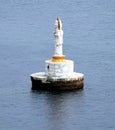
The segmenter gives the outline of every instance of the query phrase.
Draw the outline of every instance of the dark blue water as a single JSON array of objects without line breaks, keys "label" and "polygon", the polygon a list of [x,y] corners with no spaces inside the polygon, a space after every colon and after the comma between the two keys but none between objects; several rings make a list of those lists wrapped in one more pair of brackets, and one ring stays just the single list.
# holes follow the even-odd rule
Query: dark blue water
[{"label": "dark blue water", "polygon": [[[0,0],[0,130],[115,130],[115,0],[60,0],[62,1],[54,0]],[[31,91],[31,87],[30,74],[39,71],[44,71],[44,61],[51,58],[54,53],[54,41],[53,34],[55,18],[61,17],[63,23],[64,37],[64,53],[68,59],[74,60],[75,64],[75,71],[84,73],[85,77],[85,85],[83,90],[78,91],[61,93],[57,92],[36,92]]]}]

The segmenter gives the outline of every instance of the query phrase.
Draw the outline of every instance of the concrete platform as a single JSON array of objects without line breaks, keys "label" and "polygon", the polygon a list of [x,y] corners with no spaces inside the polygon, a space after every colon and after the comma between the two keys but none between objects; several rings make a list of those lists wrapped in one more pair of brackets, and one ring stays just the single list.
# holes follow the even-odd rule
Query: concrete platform
[{"label": "concrete platform", "polygon": [[84,75],[82,73],[78,73],[74,72],[70,74],[72,75],[68,76],[66,76],[52,77],[46,76],[45,72],[40,72],[32,74],[31,74],[30,78],[31,76],[32,86],[32,90],[46,90],[50,91],[59,90],[65,90],[63,91],[67,90],[82,89],[84,85]]}]

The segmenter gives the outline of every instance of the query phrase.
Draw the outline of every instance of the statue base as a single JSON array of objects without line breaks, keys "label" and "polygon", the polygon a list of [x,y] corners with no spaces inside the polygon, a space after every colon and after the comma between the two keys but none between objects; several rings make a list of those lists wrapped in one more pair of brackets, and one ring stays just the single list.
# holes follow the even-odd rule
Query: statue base
[{"label": "statue base", "polygon": [[54,55],[52,58],[52,62],[65,62],[66,60],[65,59],[65,55],[60,56]]},{"label": "statue base", "polygon": [[45,72],[37,72],[39,73],[35,73],[30,76],[31,77],[32,85],[32,90],[40,90],[55,91],[62,91],[69,90],[82,89],[84,85],[84,75],[81,73],[77,73],[73,72],[70,76],[54,77],[49,77],[45,75]]}]

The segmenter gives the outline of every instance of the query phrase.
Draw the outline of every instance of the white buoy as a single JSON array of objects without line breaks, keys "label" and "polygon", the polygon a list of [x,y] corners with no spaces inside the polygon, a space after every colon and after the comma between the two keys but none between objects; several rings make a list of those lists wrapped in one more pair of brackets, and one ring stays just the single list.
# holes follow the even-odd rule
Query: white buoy
[{"label": "white buoy", "polygon": [[82,73],[74,72],[74,62],[71,60],[67,60],[65,59],[65,55],[63,55],[63,36],[62,23],[60,19],[58,18],[57,17],[55,24],[54,38],[55,42],[55,50],[54,55],[53,55],[51,60],[46,60],[45,63],[45,72],[40,72],[32,74],[31,73],[32,89],[35,90],[68,90],[79,89],[83,88],[84,84],[84,75]]}]

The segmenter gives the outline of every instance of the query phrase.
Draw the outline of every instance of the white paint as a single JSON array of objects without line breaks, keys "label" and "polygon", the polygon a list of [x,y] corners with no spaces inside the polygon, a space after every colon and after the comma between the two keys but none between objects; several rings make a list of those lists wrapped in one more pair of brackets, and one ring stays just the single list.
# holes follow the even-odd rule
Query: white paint
[{"label": "white paint", "polygon": [[62,23],[60,19],[57,19],[55,23],[55,27],[56,25],[54,33],[55,43],[55,54],[53,55],[58,56],[62,56],[63,54],[62,46],[63,42],[63,36]]},{"label": "white paint", "polygon": [[[78,73],[74,72],[72,73],[70,74],[72,75],[63,75],[59,77],[55,77],[54,75],[54,77],[50,77],[50,81],[55,81],[64,79],[62,80],[64,81],[73,81],[71,80],[82,81],[84,79],[84,75],[82,73]],[[46,72],[37,72],[39,73],[35,73],[31,74],[31,77],[35,80],[41,80],[42,82],[43,83],[48,82],[49,78],[45,73]]]},{"label": "white paint", "polygon": [[54,77],[64,76],[65,74],[65,76],[70,75],[73,73],[74,69],[74,64],[72,60],[67,60],[64,62],[53,62],[50,60],[46,60],[45,63],[45,73],[47,76]]}]

